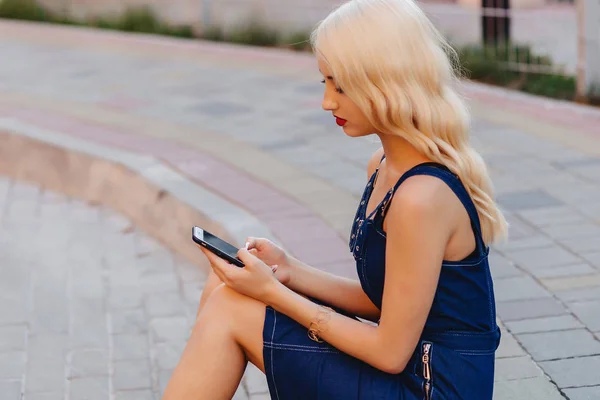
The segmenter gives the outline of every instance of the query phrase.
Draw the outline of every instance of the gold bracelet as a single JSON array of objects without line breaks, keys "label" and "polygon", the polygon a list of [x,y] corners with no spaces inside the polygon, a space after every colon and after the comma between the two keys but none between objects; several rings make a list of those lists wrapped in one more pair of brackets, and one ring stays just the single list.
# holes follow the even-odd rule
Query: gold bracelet
[{"label": "gold bracelet", "polygon": [[331,318],[331,313],[336,313],[332,308],[325,306],[319,306],[319,309],[316,315],[314,320],[310,324],[308,330],[308,335],[310,339],[316,342],[322,343],[323,341],[320,337],[321,334],[327,331],[327,324]]}]

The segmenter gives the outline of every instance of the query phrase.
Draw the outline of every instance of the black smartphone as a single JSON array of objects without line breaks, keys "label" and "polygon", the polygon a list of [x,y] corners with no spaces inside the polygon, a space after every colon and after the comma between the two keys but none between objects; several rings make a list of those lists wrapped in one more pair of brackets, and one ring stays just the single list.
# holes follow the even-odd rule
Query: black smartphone
[{"label": "black smartphone", "polygon": [[239,249],[229,243],[210,233],[196,226],[192,227],[192,238],[194,242],[204,247],[225,260],[241,268],[245,266],[241,260],[236,256]]}]

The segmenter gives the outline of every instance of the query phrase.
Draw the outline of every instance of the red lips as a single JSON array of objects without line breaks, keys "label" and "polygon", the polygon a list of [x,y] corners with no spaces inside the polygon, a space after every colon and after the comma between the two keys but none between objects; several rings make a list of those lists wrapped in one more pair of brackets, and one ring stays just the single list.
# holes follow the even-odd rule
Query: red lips
[{"label": "red lips", "polygon": [[336,122],[338,126],[344,126],[347,122],[347,120],[340,118],[336,116]]}]

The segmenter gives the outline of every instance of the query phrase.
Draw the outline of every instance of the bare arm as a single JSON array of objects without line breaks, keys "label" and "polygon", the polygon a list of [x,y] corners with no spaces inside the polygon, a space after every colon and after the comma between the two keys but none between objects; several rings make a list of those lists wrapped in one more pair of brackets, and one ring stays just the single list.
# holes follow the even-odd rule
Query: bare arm
[{"label": "bare arm", "polygon": [[[286,285],[294,291],[319,300],[357,316],[372,321],[377,321],[380,317],[381,312],[372,302],[363,290],[359,281],[337,276],[312,267],[292,257],[289,257],[290,277]],[[383,148],[380,148],[372,155],[367,167],[367,178],[370,178],[379,164],[383,154]]]},{"label": "bare arm", "polygon": [[[333,346],[350,355],[362,360],[378,369],[391,373],[401,372],[410,358],[423,328],[434,297],[446,246],[453,231],[455,222],[443,206],[452,194],[432,183],[432,177],[419,176],[408,179],[395,195],[388,213],[388,245],[386,251],[386,272],[381,319],[379,326],[373,326],[333,313],[325,331],[321,331],[321,337]],[[319,309],[317,305],[281,285],[268,297],[268,304],[306,327],[313,321]],[[302,286],[309,284],[308,279]]]},{"label": "bare arm", "polygon": [[343,309],[349,313],[368,320],[377,321],[380,316],[380,311],[372,302],[364,292],[359,281],[334,275],[309,266],[294,258],[290,257],[290,279],[286,285],[291,290],[319,300],[337,308]]}]

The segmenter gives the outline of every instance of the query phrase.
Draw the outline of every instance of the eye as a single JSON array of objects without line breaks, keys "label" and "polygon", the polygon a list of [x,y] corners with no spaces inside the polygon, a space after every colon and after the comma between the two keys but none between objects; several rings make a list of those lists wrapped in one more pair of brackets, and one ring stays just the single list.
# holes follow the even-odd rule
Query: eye
[{"label": "eye", "polygon": [[[345,92],[340,88],[339,87],[335,89],[339,94],[343,94]],[[320,83],[325,84],[326,82],[326,80],[324,79],[320,81],[322,82]]]}]

